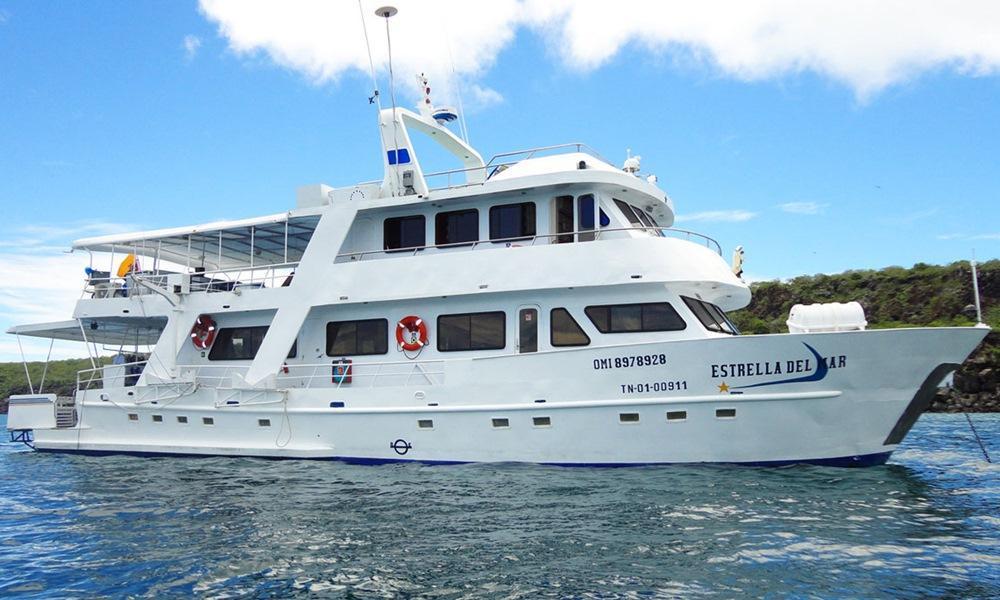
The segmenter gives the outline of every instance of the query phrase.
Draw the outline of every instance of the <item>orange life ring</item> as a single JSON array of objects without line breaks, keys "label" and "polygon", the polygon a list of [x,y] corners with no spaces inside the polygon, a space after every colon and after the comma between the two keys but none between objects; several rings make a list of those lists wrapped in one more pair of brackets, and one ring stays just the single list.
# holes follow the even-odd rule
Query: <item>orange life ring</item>
[{"label": "orange life ring", "polygon": [[194,346],[201,350],[209,348],[212,344],[217,332],[216,324],[211,316],[202,314],[198,316],[191,331],[191,339]]},{"label": "orange life ring", "polygon": [[411,351],[417,351],[423,348],[428,342],[428,332],[426,324],[420,317],[411,315],[403,318],[397,323],[396,334],[396,339],[399,346],[402,350]]}]

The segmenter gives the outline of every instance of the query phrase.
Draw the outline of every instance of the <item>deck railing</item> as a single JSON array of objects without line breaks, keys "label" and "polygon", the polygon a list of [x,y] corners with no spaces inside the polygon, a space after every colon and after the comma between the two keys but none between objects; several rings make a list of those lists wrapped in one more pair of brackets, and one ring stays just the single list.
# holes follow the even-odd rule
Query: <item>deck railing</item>
[{"label": "deck railing", "polygon": [[711,237],[696,232],[678,229],[642,226],[633,227],[589,229],[558,233],[472,241],[446,244],[428,245],[401,248],[361,251],[338,254],[335,259],[340,262],[363,260],[367,257],[382,255],[415,254],[421,251],[434,249],[465,248],[472,250],[482,247],[489,248],[498,248],[534,246],[540,241],[556,239],[558,243],[583,242],[599,240],[604,235],[609,233],[638,231],[645,232],[658,236],[680,237],[706,246],[721,256],[721,245]]},{"label": "deck railing", "polygon": [[[281,389],[343,388],[402,386],[429,386],[442,385],[445,380],[444,359],[373,362],[346,362],[341,358],[322,363],[294,363],[283,365],[276,374],[276,387]],[[211,388],[232,389],[236,381],[244,376],[250,367],[248,364],[181,364],[176,367],[177,377],[169,380],[149,380],[140,389],[189,383]],[[87,390],[131,387],[137,384],[148,361],[138,361],[80,370],[77,374],[77,390]]]}]

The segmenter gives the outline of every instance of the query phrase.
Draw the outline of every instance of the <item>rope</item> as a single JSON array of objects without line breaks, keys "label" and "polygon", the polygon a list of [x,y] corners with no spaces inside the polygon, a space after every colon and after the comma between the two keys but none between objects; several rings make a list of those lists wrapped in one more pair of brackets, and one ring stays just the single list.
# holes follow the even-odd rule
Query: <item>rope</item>
[{"label": "rope", "polygon": [[989,463],[993,463],[989,455],[983,442],[974,426],[969,413],[964,413],[970,428],[980,448],[985,459]]}]

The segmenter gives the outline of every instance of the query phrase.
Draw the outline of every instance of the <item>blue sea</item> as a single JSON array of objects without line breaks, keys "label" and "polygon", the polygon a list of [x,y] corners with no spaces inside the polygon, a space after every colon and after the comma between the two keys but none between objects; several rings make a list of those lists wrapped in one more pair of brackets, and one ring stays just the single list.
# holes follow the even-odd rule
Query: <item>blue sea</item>
[{"label": "blue sea", "polygon": [[[776,469],[710,466],[604,469],[503,465],[425,466],[414,464],[355,466],[332,462],[210,458],[202,459],[96,457],[32,453],[16,444],[0,444],[0,598],[199,596],[222,598],[342,597],[347,598],[638,598],[643,597],[1000,598],[1000,466],[987,464],[962,415],[924,415],[887,466],[859,470],[803,466]],[[972,416],[989,451],[1000,459],[1000,414]]]}]

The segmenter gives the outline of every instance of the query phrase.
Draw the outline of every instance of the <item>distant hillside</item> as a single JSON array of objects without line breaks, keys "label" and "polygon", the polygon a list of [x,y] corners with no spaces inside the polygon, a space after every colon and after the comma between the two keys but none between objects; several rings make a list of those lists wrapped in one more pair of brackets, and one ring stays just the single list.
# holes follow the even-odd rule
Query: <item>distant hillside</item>
[{"label": "distant hillside", "polygon": [[[745,333],[777,333],[788,331],[785,322],[792,304],[858,300],[864,307],[870,328],[886,328],[910,326],[972,325],[976,318],[969,309],[973,302],[970,266],[964,262],[942,266],[918,264],[911,268],[891,267],[879,270],[850,271],[835,275],[801,276],[786,282],[770,281],[752,284],[753,300],[749,307],[730,315]],[[991,333],[985,342],[955,376],[955,391],[940,397],[933,407],[937,410],[1000,410],[1000,333]],[[1000,260],[991,260],[979,265],[979,277],[984,319],[995,330],[1000,329]],[[52,361],[47,374],[44,391],[70,396],[75,387],[76,371],[91,367],[88,359]],[[6,412],[6,400],[9,395],[29,392],[21,363],[0,363],[0,412]],[[37,386],[44,366],[40,363],[30,363],[32,382]]]},{"label": "distant hillside", "polygon": [[[787,331],[786,319],[792,306],[799,303],[859,301],[864,308],[870,328],[890,328],[912,326],[973,325],[975,321],[971,268],[966,261],[943,266],[918,263],[911,268],[891,267],[879,270],[850,271],[834,275],[801,276],[786,282],[770,281],[752,284],[753,300],[747,308],[730,314],[734,321],[745,333],[778,333]],[[952,392],[940,394],[931,410],[1000,411],[1000,334],[992,333],[956,374]],[[990,260],[979,265],[978,274],[984,321],[995,330],[1000,329],[1000,260]]]},{"label": "distant hillside", "polygon": [[[43,393],[54,393],[61,396],[69,396],[73,394],[76,388],[76,377],[78,371],[91,368],[91,363],[89,359],[71,359],[50,362],[45,378]],[[7,413],[7,403],[9,395],[26,394],[30,392],[26,378],[23,364],[19,361],[9,363],[0,363],[0,413]],[[37,393],[45,363],[40,362],[32,362],[28,365],[32,383]],[[109,362],[110,358],[103,361]]]}]

